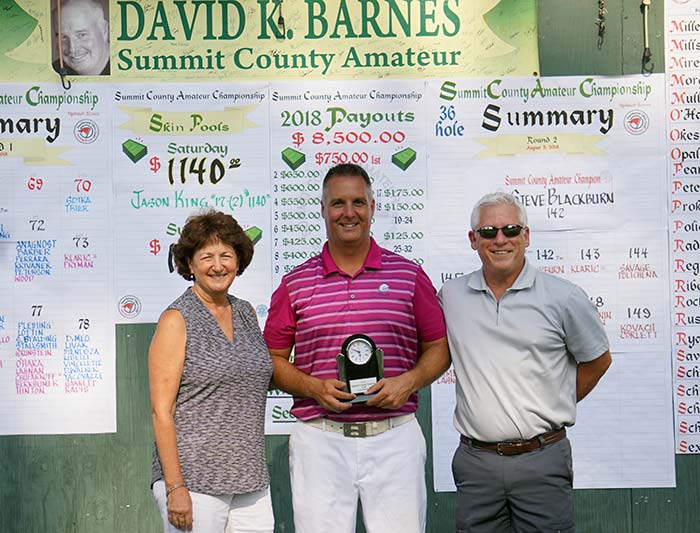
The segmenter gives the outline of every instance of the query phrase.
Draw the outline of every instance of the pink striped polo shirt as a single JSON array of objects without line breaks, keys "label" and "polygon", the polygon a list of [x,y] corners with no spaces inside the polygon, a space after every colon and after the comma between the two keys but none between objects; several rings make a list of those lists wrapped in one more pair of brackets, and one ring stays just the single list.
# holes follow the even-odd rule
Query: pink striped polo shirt
[{"label": "pink striped polo shirt", "polygon": [[[264,330],[265,340],[270,349],[286,349],[294,346],[294,366],[300,370],[321,379],[338,378],[336,358],[345,339],[350,335],[358,333],[369,335],[384,352],[384,377],[396,376],[412,368],[419,357],[419,343],[437,340],[446,335],[444,320],[434,287],[421,267],[401,256],[379,247],[372,238],[368,255],[362,268],[352,278],[338,269],[325,244],[321,254],[308,260],[283,277],[280,285],[272,295],[269,313]],[[414,412],[417,408],[417,394],[413,393],[403,408],[393,411],[358,404],[341,414],[327,412],[311,398],[294,398],[292,414],[303,421],[323,416],[340,421],[360,421],[378,419]]]}]

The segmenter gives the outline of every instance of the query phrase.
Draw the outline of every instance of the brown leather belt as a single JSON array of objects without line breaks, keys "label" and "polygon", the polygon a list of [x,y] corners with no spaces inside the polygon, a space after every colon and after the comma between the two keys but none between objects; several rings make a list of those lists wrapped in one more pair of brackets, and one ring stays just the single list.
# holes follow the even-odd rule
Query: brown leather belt
[{"label": "brown leather belt", "polygon": [[566,429],[563,428],[539,435],[529,440],[523,441],[489,442],[485,442],[469,438],[462,435],[460,439],[462,443],[469,444],[481,449],[498,453],[499,455],[508,456],[517,455],[530,452],[559,441],[566,437]]}]

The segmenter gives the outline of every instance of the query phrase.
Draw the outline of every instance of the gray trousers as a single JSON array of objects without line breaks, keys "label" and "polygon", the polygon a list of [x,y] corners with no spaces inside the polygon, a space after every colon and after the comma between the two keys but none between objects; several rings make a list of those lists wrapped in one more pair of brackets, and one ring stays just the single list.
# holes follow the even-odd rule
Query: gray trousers
[{"label": "gray trousers", "polygon": [[456,532],[461,533],[571,533],[575,532],[572,483],[573,475],[570,441],[566,438],[535,451],[513,456],[504,456],[461,442],[455,453],[452,464],[453,475],[457,489],[456,500]]}]

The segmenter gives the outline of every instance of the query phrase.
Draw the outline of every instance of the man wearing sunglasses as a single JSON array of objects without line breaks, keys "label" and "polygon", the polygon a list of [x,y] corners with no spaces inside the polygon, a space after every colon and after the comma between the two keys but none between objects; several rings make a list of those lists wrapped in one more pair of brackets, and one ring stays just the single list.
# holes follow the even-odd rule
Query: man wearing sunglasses
[{"label": "man wearing sunglasses", "polygon": [[592,390],[611,363],[608,340],[595,308],[583,290],[569,281],[539,271],[525,259],[525,251],[531,241],[526,211],[515,197],[506,193],[492,193],[480,199],[472,211],[469,241],[482,262],[482,269],[445,283],[439,294],[447,325],[449,346],[456,377],[456,405],[454,421],[461,438],[452,465],[456,488],[456,530],[476,533],[574,531],[571,451],[565,428],[575,423],[576,404]]}]

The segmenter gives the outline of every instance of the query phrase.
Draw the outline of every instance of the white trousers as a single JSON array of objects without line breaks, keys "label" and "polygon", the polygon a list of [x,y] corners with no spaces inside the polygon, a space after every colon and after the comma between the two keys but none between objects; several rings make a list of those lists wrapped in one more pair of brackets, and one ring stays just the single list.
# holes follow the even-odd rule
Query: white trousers
[{"label": "white trousers", "polygon": [[419,424],[414,420],[391,429],[379,435],[368,437],[346,437],[342,434],[322,430],[299,421],[293,426],[289,442],[290,468],[295,530],[299,533],[355,533],[358,496],[361,501],[365,527],[368,533],[424,533],[426,521],[426,497],[425,477],[426,443]]},{"label": "white trousers", "polygon": [[[274,533],[274,520],[269,488],[248,494],[215,496],[190,491],[193,509],[193,526],[192,533]],[[177,533],[181,531],[171,524],[168,520],[167,501],[164,481],[160,480],[153,485],[153,492],[164,526],[164,533]]]}]

